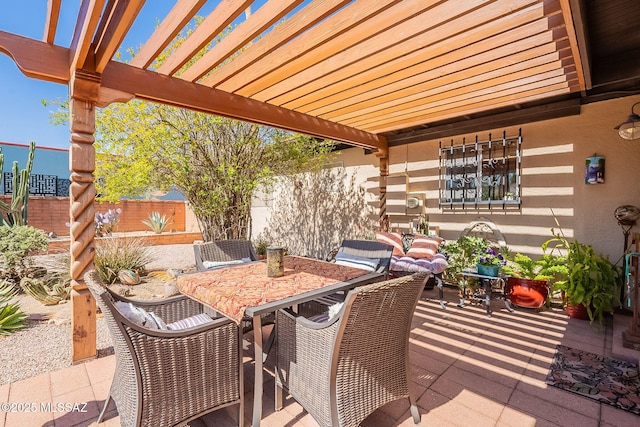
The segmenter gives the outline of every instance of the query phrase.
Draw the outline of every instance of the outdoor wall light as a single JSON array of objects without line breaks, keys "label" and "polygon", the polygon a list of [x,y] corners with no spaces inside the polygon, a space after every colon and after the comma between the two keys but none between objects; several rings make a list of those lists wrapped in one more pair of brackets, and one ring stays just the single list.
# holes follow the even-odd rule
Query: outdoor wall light
[{"label": "outdoor wall light", "polygon": [[631,111],[631,115],[628,116],[627,120],[618,126],[613,129],[617,129],[620,137],[627,140],[631,140],[640,139],[640,116],[634,113],[633,109],[638,105],[640,105],[640,102],[633,104]]}]

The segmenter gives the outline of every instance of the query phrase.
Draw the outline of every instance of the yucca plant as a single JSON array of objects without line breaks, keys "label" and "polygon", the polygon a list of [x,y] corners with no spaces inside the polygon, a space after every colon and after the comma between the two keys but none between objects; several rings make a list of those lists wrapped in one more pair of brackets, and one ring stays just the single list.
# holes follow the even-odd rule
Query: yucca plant
[{"label": "yucca plant", "polygon": [[8,302],[16,295],[16,291],[11,283],[4,281],[0,281],[0,335],[9,335],[18,329],[25,327],[25,320],[28,315],[21,311],[19,305],[10,303]]},{"label": "yucca plant", "polygon": [[144,220],[142,221],[145,225],[149,226],[152,231],[157,234],[161,234],[170,223],[170,219],[156,211],[153,211],[149,216],[148,220]]},{"label": "yucca plant", "polygon": [[134,238],[112,238],[110,237],[97,241],[94,261],[95,267],[103,283],[112,284],[118,279],[118,273],[122,270],[135,270],[142,276],[145,271],[145,265],[153,261],[154,257],[153,249],[145,245],[144,239]]}]

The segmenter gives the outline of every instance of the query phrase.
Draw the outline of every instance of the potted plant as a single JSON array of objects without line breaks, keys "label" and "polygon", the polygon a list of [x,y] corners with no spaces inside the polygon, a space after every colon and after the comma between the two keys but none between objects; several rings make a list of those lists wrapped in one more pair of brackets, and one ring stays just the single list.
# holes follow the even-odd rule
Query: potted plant
[{"label": "potted plant", "polygon": [[[507,263],[503,268],[503,272],[508,275],[506,289],[507,294],[512,303],[521,307],[532,308],[536,309],[540,308],[548,302],[550,293],[550,281],[558,280],[566,276],[566,257],[545,252],[541,259],[535,260],[524,254],[518,253],[511,259]],[[546,251],[547,244],[544,244],[542,249]]]},{"label": "potted plant", "polygon": [[596,253],[591,245],[583,244],[575,240],[569,243],[561,233],[555,234],[555,238],[551,240],[559,247],[566,249],[567,253],[566,261],[567,273],[566,277],[555,282],[553,289],[562,293],[563,302],[565,310],[570,317],[588,319],[592,322],[597,319],[601,325],[605,314],[613,314],[622,283],[623,275],[620,267],[612,263],[607,257]]},{"label": "potted plant", "polygon": [[261,235],[259,235],[256,240],[254,244],[256,253],[259,259],[264,259],[266,258],[267,248],[269,247],[270,243]]},{"label": "potted plant", "polygon": [[448,266],[443,275],[444,280],[452,284],[460,285],[461,280],[463,279],[461,274],[462,270],[466,269],[475,264],[476,254],[480,251],[484,250],[488,245],[486,240],[482,238],[473,236],[462,236],[456,240],[447,242],[442,248],[447,258]]},{"label": "potted plant", "polygon": [[501,267],[507,264],[503,253],[509,252],[507,248],[502,248],[498,251],[491,247],[486,247],[479,250],[475,251],[475,261],[478,273],[482,275],[497,277]]}]

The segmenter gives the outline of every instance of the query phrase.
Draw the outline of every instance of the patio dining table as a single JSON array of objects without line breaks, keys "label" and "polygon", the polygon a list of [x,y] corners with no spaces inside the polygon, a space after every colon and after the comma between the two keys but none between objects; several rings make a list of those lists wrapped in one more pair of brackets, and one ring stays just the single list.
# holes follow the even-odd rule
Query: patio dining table
[{"label": "patio dining table", "polygon": [[252,426],[260,426],[262,411],[263,373],[263,356],[262,315],[282,308],[289,307],[340,291],[346,291],[358,286],[384,280],[384,274],[313,259],[295,256],[286,256],[284,260],[284,275],[280,277],[268,277],[266,262],[260,261],[200,272],[180,275],[177,279],[177,286],[181,293],[208,306],[239,324],[245,315],[251,317],[253,322],[255,373],[253,418]]}]

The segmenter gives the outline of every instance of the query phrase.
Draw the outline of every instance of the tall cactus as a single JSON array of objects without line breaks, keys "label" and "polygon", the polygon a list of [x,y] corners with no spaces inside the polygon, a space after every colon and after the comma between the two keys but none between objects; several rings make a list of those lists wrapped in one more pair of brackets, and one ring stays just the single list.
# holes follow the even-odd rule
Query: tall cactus
[{"label": "tall cactus", "polygon": [[[31,141],[26,168],[19,171],[17,161],[14,160],[12,170],[13,174],[12,181],[12,199],[10,205],[0,200],[0,211],[4,212],[0,217],[0,225],[14,226],[27,225],[28,221],[28,207],[30,180],[35,150],[35,142]],[[0,171],[2,171],[4,166],[4,157],[0,146]]]}]

